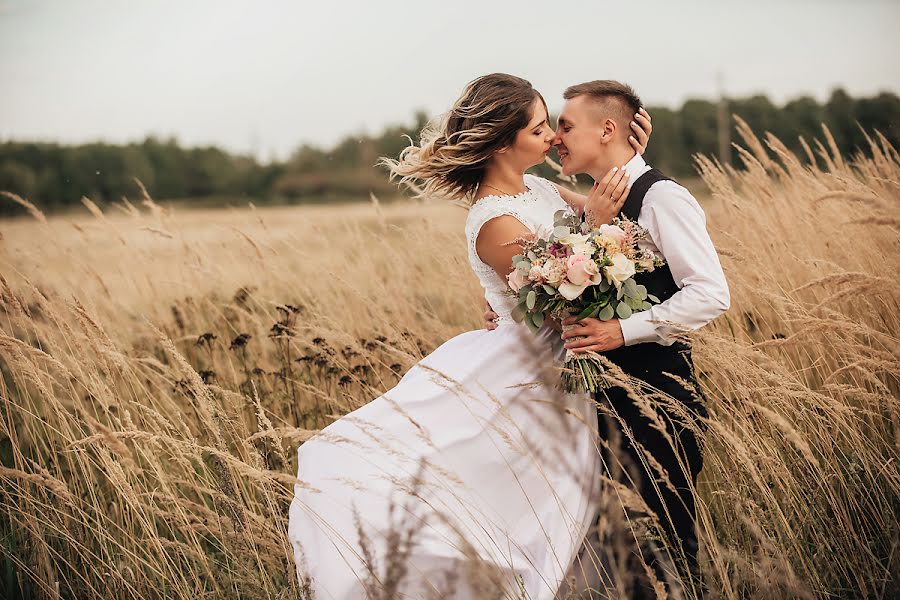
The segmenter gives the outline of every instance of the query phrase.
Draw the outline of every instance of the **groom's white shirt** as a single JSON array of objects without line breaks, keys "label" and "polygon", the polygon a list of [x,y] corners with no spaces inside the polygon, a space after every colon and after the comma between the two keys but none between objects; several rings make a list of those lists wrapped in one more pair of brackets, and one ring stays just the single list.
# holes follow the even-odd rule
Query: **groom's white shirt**
[{"label": "groom's white shirt", "polygon": [[[646,311],[635,313],[629,318],[620,321],[625,345],[653,342],[669,346],[675,341],[671,336],[683,330],[677,326],[669,325],[666,320],[692,330],[701,327],[728,309],[730,305],[730,292],[718,256],[706,228],[705,212],[687,189],[670,180],[655,182],[646,193],[638,219],[638,224],[648,230],[650,239],[639,243],[642,247],[654,252],[667,262],[679,291],[667,300]],[[633,183],[640,176],[652,168],[637,154],[623,167]]]}]

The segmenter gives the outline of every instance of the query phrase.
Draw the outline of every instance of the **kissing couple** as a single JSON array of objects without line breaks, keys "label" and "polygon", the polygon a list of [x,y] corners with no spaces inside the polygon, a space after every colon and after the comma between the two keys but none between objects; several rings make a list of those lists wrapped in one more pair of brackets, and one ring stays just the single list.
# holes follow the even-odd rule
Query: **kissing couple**
[{"label": "kissing couple", "polygon": [[[615,498],[612,513],[650,522],[628,559],[637,579],[629,597],[655,597],[654,584],[699,595],[694,485],[702,465],[702,433],[707,416],[685,333],[703,326],[730,307],[729,290],[700,205],[690,193],[641,158],[651,132],[650,118],[633,89],[622,83],[602,79],[569,87],[554,131],[544,99],[526,80],[508,74],[490,74],[470,82],[448,112],[423,130],[420,141],[385,163],[400,181],[416,182],[422,195],[464,202],[469,207],[465,227],[469,263],[485,292],[487,328],[456,335],[412,367],[392,389],[323,429],[298,448],[298,477],[289,517],[289,534],[301,584],[318,599],[393,598],[554,598],[621,584],[610,580],[607,534],[598,515]],[[534,333],[512,317],[518,301],[507,283],[522,240],[548,235],[560,210],[596,228],[624,215],[648,231],[640,246],[665,261],[663,266],[634,278],[661,302],[626,319],[547,319]],[[610,386],[592,394],[563,392],[555,384],[567,352],[599,354],[609,366]],[[525,171],[543,162],[553,147],[558,151],[563,176],[586,173],[596,181],[587,196]]]}]

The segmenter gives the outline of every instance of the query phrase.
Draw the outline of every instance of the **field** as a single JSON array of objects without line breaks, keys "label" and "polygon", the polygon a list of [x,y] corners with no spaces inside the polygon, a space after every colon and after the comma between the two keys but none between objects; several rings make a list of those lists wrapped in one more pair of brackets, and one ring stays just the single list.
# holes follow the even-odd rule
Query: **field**
[{"label": "field", "polygon": [[[336,418],[384,392],[415,362],[450,336],[481,326],[481,291],[467,267],[461,207],[409,202],[342,206],[212,209],[162,208],[147,196],[103,212],[88,202],[83,216],[45,216],[35,207],[32,218],[0,222],[0,416],[1,596],[42,598],[303,598],[285,536],[298,444]],[[705,201],[709,226],[732,290],[732,308],[695,336],[695,362],[710,406],[705,465],[699,485],[702,562],[711,596],[730,598],[884,598],[900,596],[900,467],[900,282],[900,156],[877,137],[861,157],[840,157],[827,142],[810,151],[818,167],[787,152],[776,139],[761,141],[744,129],[744,165],[723,169],[702,158],[697,165],[711,194]]]}]

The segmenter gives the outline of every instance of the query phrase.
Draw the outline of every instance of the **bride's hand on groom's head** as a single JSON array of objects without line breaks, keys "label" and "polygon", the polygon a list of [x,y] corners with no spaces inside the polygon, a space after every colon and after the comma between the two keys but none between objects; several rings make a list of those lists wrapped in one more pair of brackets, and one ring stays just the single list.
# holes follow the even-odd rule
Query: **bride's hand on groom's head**
[{"label": "bride's hand on groom's head", "polygon": [[577,321],[575,317],[569,317],[563,321],[563,325],[577,325],[565,332],[561,336],[565,342],[564,347],[578,353],[590,351],[597,352],[609,351],[624,346],[624,339],[618,318],[605,321],[593,318],[589,318]]},{"label": "bride's hand on groom's head", "polygon": [[648,112],[642,107],[641,107],[634,117],[630,124],[633,134],[629,136],[629,142],[638,154],[643,155],[646,150],[652,130],[651,118]]}]

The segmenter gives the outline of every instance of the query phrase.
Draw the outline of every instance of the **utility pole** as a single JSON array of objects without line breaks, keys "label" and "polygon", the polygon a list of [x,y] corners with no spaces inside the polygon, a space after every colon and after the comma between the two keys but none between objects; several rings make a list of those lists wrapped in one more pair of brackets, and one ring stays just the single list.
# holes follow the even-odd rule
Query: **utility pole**
[{"label": "utility pole", "polygon": [[257,127],[253,126],[250,131],[249,136],[249,152],[255,161],[260,162],[262,159],[260,148],[260,139]]},{"label": "utility pole", "polygon": [[731,131],[728,104],[724,90],[724,76],[721,70],[718,70],[716,76],[717,89],[719,97],[717,115],[717,126],[718,152],[720,163],[724,165],[731,165]]}]

